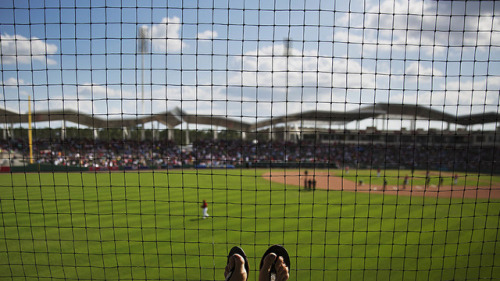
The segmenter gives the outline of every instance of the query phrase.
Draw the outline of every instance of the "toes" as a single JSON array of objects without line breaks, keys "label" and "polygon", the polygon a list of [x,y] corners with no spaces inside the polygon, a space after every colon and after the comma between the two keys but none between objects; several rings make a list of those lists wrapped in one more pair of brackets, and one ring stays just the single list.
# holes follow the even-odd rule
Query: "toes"
[{"label": "toes", "polygon": [[262,267],[266,272],[270,272],[272,266],[277,257],[275,253],[270,253],[264,260],[263,267]]},{"label": "toes", "polygon": [[230,259],[233,260],[234,265],[235,269],[235,271],[240,272],[241,272],[245,271],[244,266],[245,261],[243,257],[241,255],[237,254],[236,254]]},{"label": "toes", "polygon": [[287,281],[289,278],[289,274],[287,270],[286,272],[285,272],[277,277],[277,281]]},{"label": "toes", "polygon": [[272,253],[269,253],[264,259],[262,267],[260,270],[259,275],[259,281],[268,281],[269,279],[271,268],[273,264],[277,257],[276,254]]},{"label": "toes", "polygon": [[284,262],[283,257],[280,256],[277,260],[275,266],[275,267],[277,278],[278,281],[284,281],[288,280],[289,276],[288,268]]},{"label": "toes", "polygon": [[229,273],[235,266],[235,262],[234,257],[233,255],[229,260],[229,261],[225,268],[225,269],[224,273],[225,279]]},{"label": "toes", "polygon": [[284,265],[284,262],[283,257],[279,256],[281,257],[278,257],[275,264],[275,268],[276,272],[278,272],[280,268]]},{"label": "toes", "polygon": [[225,269],[225,273],[224,274],[226,280],[228,276],[228,274],[232,271],[233,271],[232,276],[231,274],[230,280],[246,280],[247,274],[245,267],[245,262],[244,258],[240,255],[238,254],[234,254],[229,260],[228,264]]},{"label": "toes", "polygon": [[289,278],[289,274],[288,270],[286,266],[283,266],[279,272],[277,274],[277,281],[287,281]]}]

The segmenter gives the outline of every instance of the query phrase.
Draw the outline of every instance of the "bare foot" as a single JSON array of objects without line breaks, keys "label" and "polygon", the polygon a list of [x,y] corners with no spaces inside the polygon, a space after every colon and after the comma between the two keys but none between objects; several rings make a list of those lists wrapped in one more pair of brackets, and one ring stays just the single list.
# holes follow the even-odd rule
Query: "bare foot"
[{"label": "bare foot", "polygon": [[[285,281],[289,279],[289,274],[288,269],[281,255],[279,259],[275,253],[269,253],[265,258],[261,269],[259,275],[259,281]],[[271,269],[275,261],[274,267],[275,271],[276,277],[275,279],[271,280]]]},{"label": "bare foot", "polygon": [[245,262],[244,258],[240,255],[238,254],[234,254],[229,260],[228,264],[225,268],[224,276],[226,281],[246,281],[248,277],[248,273],[246,271],[245,266]]}]

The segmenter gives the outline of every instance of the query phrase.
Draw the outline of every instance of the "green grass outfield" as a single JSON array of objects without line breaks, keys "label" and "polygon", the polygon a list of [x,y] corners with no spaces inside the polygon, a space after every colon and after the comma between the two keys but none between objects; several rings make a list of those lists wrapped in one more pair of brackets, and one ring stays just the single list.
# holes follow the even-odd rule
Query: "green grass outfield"
[{"label": "green grass outfield", "polygon": [[[0,174],[0,279],[29,280],[79,279],[112,280],[155,280],[222,280],[227,253],[233,245],[241,245],[248,255],[251,270],[249,280],[256,280],[258,262],[269,245],[277,243],[285,245],[292,258],[291,280],[458,280],[500,277],[499,200],[484,200],[397,196],[377,194],[318,190],[314,192],[299,191],[297,187],[268,182],[259,175],[270,170],[173,170],[156,172]],[[210,219],[200,220],[202,199],[209,201]]]}]

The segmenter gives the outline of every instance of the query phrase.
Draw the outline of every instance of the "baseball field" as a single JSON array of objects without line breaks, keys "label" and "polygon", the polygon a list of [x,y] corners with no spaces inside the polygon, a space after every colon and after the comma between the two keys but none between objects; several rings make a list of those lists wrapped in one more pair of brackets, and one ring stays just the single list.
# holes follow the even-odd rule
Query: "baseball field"
[{"label": "baseball field", "polygon": [[[378,176],[376,171],[351,169],[348,174],[342,170],[309,170],[307,177],[316,179],[316,191],[304,189],[304,170],[206,170],[166,170],[142,172],[88,173],[25,173],[0,175],[0,279],[27,280],[55,280],[59,279],[82,280],[222,280],[227,253],[232,246],[240,245],[247,253],[251,270],[249,280],[255,280],[261,256],[270,244],[284,244],[291,256],[291,280],[457,280],[490,279],[500,276],[500,199],[498,195],[500,176],[467,173],[451,174],[417,171],[384,171]],[[204,199],[208,201],[210,218],[202,220],[200,204]],[[408,184],[404,184],[404,178],[408,175]]]}]

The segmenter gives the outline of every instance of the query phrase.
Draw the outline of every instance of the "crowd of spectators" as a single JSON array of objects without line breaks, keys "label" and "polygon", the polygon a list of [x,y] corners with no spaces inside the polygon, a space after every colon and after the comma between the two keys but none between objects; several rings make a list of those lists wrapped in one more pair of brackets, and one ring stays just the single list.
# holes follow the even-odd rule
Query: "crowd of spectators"
[{"label": "crowd of spectators", "polygon": [[[394,145],[333,143],[262,141],[224,140],[198,140],[187,146],[181,146],[167,140],[159,141],[114,140],[109,141],[86,139],[67,139],[63,141],[40,140],[33,142],[33,153],[36,163],[69,166],[111,169],[122,167],[131,169],[153,167],[159,168],[187,166],[187,165],[213,167],[238,166],[247,167],[260,166],[272,163],[283,163],[308,164],[321,163],[339,167],[379,168],[386,169],[391,168],[466,171],[500,172],[500,166],[497,159],[500,159],[500,148],[446,145]],[[0,149],[12,157],[29,158],[29,149],[26,140],[0,141]]]}]

